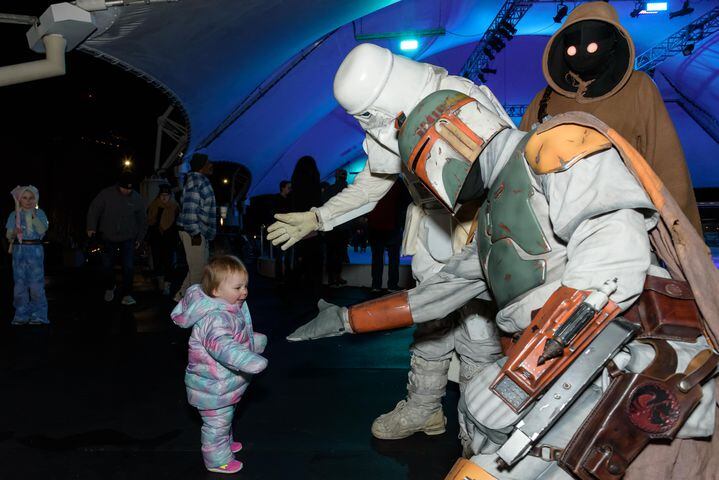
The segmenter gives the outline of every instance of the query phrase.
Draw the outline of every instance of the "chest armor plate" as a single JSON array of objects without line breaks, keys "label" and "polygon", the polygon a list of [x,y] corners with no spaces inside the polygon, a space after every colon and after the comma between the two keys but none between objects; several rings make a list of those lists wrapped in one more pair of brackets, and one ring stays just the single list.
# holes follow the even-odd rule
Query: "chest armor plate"
[{"label": "chest armor plate", "polygon": [[544,259],[524,259],[517,251],[522,251],[525,257],[535,256],[547,253],[551,250],[530,202],[533,191],[531,182],[522,153],[530,135],[528,134],[515,149],[510,159],[488,191],[487,197],[478,214],[477,240],[480,260],[489,286],[500,309],[507,305],[512,300],[545,282],[547,266]]}]

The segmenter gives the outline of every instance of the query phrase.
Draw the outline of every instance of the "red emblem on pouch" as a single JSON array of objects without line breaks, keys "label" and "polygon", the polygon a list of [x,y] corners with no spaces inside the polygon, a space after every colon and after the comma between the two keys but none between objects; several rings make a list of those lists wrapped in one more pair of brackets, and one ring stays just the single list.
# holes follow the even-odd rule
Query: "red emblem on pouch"
[{"label": "red emblem on pouch", "polygon": [[627,414],[631,422],[640,429],[648,433],[662,433],[672,428],[675,424],[679,417],[680,412],[676,398],[674,394],[661,385],[654,383],[644,383],[635,388],[630,397]]}]

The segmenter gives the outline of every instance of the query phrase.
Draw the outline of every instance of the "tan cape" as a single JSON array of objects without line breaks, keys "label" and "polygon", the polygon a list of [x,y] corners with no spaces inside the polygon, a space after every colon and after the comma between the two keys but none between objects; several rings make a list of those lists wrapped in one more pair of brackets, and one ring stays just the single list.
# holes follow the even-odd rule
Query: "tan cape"
[{"label": "tan cape", "polygon": [[[679,139],[657,87],[648,75],[643,72],[633,70],[634,48],[630,35],[619,23],[617,13],[611,5],[603,1],[582,4],[573,10],[562,27],[550,38],[543,55],[543,71],[549,87],[538,92],[527,109],[518,128],[525,131],[531,130],[532,125],[541,121],[538,117],[545,91],[550,94],[546,102],[546,110],[541,114],[553,116],[564,112],[579,111],[590,113],[609,125],[633,146],[662,180],[696,230],[701,233],[701,224],[689,173]],[[569,25],[586,20],[600,20],[612,24],[629,44],[630,56],[626,73],[620,82],[607,94],[597,98],[577,97],[577,92],[562,89],[553,81],[548,69],[548,55],[556,39]]]},{"label": "tan cape", "polygon": [[[164,206],[158,196],[148,207],[148,225],[153,226],[158,225],[160,232],[164,232],[173,226],[179,214],[179,205],[174,199],[170,199]],[[158,213],[161,208],[162,210],[162,214],[158,220]]]},{"label": "tan cape", "polygon": [[[655,252],[666,264],[672,278],[687,281],[692,289],[702,316],[707,340],[716,347],[719,336],[719,272],[713,264],[710,251],[668,189],[637,150],[615,130],[596,118],[583,112],[571,112],[553,117],[538,128],[537,132],[542,133],[560,125],[569,123],[593,128],[607,138],[620,154],[626,165],[642,185],[660,214],[658,226],[650,231],[650,240]],[[719,479],[719,440],[675,439],[670,445],[650,444],[631,465],[625,478],[630,480],[665,479]],[[719,422],[715,422],[715,439],[719,431]]]}]

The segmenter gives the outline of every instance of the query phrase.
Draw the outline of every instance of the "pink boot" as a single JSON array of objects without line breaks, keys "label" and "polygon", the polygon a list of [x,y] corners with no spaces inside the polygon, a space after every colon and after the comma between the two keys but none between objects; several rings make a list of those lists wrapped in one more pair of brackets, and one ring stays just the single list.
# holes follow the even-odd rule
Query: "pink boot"
[{"label": "pink boot", "polygon": [[231,449],[232,453],[236,453],[242,450],[243,446],[241,442],[233,442],[235,441],[231,442]]},{"label": "pink boot", "polygon": [[239,461],[233,459],[227,464],[216,467],[207,467],[207,471],[218,473],[231,474],[239,472],[243,468],[243,463]]}]

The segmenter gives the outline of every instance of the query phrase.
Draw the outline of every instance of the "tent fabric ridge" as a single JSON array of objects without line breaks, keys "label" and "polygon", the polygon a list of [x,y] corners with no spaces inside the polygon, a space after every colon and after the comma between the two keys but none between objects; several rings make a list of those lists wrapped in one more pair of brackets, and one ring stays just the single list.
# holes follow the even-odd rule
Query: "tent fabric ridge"
[{"label": "tent fabric ridge", "polygon": [[222,120],[217,127],[198,143],[196,149],[202,149],[207,147],[213,142],[228,128],[235,123],[238,119],[287,75],[299,65],[339,29],[338,27],[325,34],[291,57],[276,69],[262,81]]},{"label": "tent fabric ridge", "polygon": [[105,61],[113,65],[117,65],[145,81],[165,94],[176,108],[178,108],[184,120],[187,131],[187,143],[189,146],[192,132],[190,118],[184,105],[179,96],[168,86],[151,75],[138,68],[133,66],[126,62],[111,55],[89,46],[82,44],[78,49],[95,57]]}]

